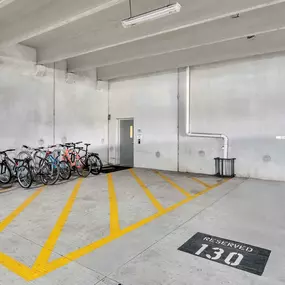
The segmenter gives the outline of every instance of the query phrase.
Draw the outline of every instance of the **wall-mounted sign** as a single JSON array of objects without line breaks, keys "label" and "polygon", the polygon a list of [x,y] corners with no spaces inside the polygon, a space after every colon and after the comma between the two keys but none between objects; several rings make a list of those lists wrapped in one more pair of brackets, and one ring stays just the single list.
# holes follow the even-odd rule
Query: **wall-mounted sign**
[{"label": "wall-mounted sign", "polygon": [[263,273],[269,258],[271,251],[269,250],[242,243],[213,236],[201,233],[198,233],[194,236],[178,249],[178,250],[216,262],[261,276]]}]

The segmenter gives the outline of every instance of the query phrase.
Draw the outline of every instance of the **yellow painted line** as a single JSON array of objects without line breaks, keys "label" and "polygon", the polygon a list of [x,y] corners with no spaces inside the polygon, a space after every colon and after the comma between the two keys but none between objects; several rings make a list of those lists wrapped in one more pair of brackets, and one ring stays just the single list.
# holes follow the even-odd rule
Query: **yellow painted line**
[{"label": "yellow painted line", "polygon": [[73,205],[75,201],[81,185],[83,180],[81,177],[76,184],[69,198],[58,219],[54,227],[49,236],[49,237],[41,251],[33,267],[35,269],[41,268],[41,267],[46,265],[47,264],[51,254],[61,233],[70,213],[72,209]]},{"label": "yellow painted line", "polygon": [[0,190],[0,194],[10,192],[11,190],[11,188],[7,188],[6,190]]},{"label": "yellow painted line", "polygon": [[129,170],[132,175],[136,181],[144,191],[145,193],[148,197],[156,209],[160,212],[164,211],[165,209],[159,202],[147,187],[144,183],[137,175],[133,169],[131,169]]},{"label": "yellow painted line", "polygon": [[46,265],[43,271],[38,274],[37,278],[41,277],[63,266],[65,266],[71,262],[103,246],[141,227],[168,213],[169,213],[191,201],[200,196],[210,191],[226,182],[226,180],[207,188],[194,196],[189,197],[181,201],[176,204],[164,209],[164,210],[142,220],[119,231],[118,231],[116,235],[110,235],[89,245],[70,253],[65,256],[55,260]]},{"label": "yellow painted line", "polygon": [[217,187],[230,180],[231,179],[224,179],[224,180],[214,185],[210,186],[202,191],[201,191],[193,196],[196,198],[204,194]]},{"label": "yellow painted line", "polygon": [[184,189],[178,185],[169,178],[158,171],[153,171],[158,175],[164,180],[167,182],[173,187],[179,191],[184,195],[189,198],[193,196],[192,195]]},{"label": "yellow painted line", "polygon": [[164,209],[164,210],[142,220],[122,230],[117,231],[115,234],[111,234],[108,236],[98,241],[92,243],[86,246],[57,259],[45,264],[42,264],[36,268],[35,265],[32,269],[8,256],[7,256],[0,252],[0,263],[10,270],[23,278],[28,281],[31,281],[39,278],[59,268],[64,266],[77,259],[125,235],[149,223],[165,214],[169,213],[200,196],[229,180],[228,179],[207,188],[194,196],[189,197],[174,205]]},{"label": "yellow painted line", "polygon": [[107,176],[108,182],[109,200],[110,204],[110,234],[116,234],[119,230],[120,232],[119,215],[118,205],[117,201],[115,189],[113,181],[112,174],[108,174]]},{"label": "yellow painted line", "polygon": [[212,186],[208,184],[197,178],[193,177],[192,180],[208,188]]},{"label": "yellow painted line", "polygon": [[31,280],[32,276],[34,276],[33,270],[27,266],[17,261],[9,256],[5,255],[4,253],[0,252],[0,263],[10,270],[11,271],[15,273],[27,281]]},{"label": "yellow painted line", "polygon": [[65,257],[62,257],[51,262],[46,266],[42,272],[38,273],[37,278],[41,277],[61,267],[66,265],[75,260],[101,247],[139,228],[166,214],[178,208],[192,200],[192,196],[191,198],[187,198],[180,202],[168,208],[165,208],[163,212],[159,212],[136,223],[120,231],[115,235],[110,235],[85,247],[84,247],[66,255]]},{"label": "yellow painted line", "polygon": [[12,221],[32,203],[43,190],[43,188],[40,188],[35,192],[27,199],[16,209],[8,216],[1,222],[0,223],[0,232],[4,230]]}]

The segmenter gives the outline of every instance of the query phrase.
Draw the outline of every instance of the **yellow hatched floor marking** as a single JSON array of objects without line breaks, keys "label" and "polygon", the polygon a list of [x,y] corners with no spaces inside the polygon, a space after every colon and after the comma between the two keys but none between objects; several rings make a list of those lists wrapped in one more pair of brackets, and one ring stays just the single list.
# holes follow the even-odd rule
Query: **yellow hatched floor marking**
[{"label": "yellow hatched floor marking", "polygon": [[143,226],[164,215],[171,212],[180,207],[200,196],[208,192],[227,181],[223,181],[203,190],[201,194],[200,193],[194,196],[189,197],[181,201],[176,204],[164,209],[163,212],[159,212],[138,222],[119,231],[116,235],[112,235],[108,236],[89,245],[70,253],[65,256],[55,260],[51,262],[46,266],[42,272],[35,272],[36,275],[34,279],[41,277],[61,267],[65,266],[71,262],[109,243]]},{"label": "yellow hatched floor marking", "polygon": [[69,198],[58,219],[49,237],[41,251],[33,267],[34,268],[36,269],[46,265],[54,248],[59,237],[68,218],[69,214],[72,209],[74,203],[78,193],[83,180],[81,177],[76,184]]},{"label": "yellow hatched floor marking", "polygon": [[7,188],[3,190],[0,190],[0,194],[10,192],[12,187],[8,188]]},{"label": "yellow hatched floor marking", "polygon": [[119,213],[118,206],[115,189],[113,181],[112,174],[108,174],[107,176],[108,182],[109,199],[110,205],[110,235],[115,234],[120,230],[119,217]]},{"label": "yellow hatched floor marking", "polygon": [[224,179],[224,180],[213,185],[208,187],[202,191],[201,191],[193,196],[196,198],[204,194],[217,187],[230,180],[231,179]]},{"label": "yellow hatched floor marking", "polygon": [[193,177],[192,180],[208,188],[209,187],[210,187],[212,186],[208,184],[197,178]]},{"label": "yellow hatched floor marking", "polygon": [[0,232],[4,230],[11,222],[33,202],[43,190],[43,188],[40,188],[35,192],[28,198],[16,209],[0,223]]},{"label": "yellow hatched floor marking", "polygon": [[132,175],[136,181],[141,187],[144,191],[145,193],[148,197],[156,209],[160,212],[164,211],[164,208],[151,192],[144,183],[137,175],[133,169],[131,169],[129,170]]},{"label": "yellow hatched floor marking", "polygon": [[173,187],[179,191],[184,195],[189,198],[193,196],[192,195],[184,189],[171,180],[170,178],[164,175],[161,172],[157,171],[153,171],[158,175],[164,180],[167,182]]},{"label": "yellow hatched floor marking", "polygon": [[[119,229],[110,233],[110,235],[64,256],[50,262],[48,261],[56,242],[72,208],[72,204],[73,204],[80,187],[82,180],[80,179],[76,185],[59,219],[50,236],[50,237],[33,267],[31,268],[0,252],[0,263],[8,269],[15,273],[27,281],[31,281],[46,275],[51,272],[70,263],[71,262],[115,240],[149,223],[165,214],[169,213],[200,196],[219,186],[230,179],[228,179],[223,181],[205,189],[196,195],[189,197],[176,204],[164,209],[157,213],[138,222],[123,229]],[[109,195],[115,195],[114,185],[111,182],[110,176],[108,176],[109,185]],[[116,207],[113,201],[113,206],[112,210],[115,214]],[[44,253],[43,251],[49,251]]]},{"label": "yellow hatched floor marking", "polygon": [[9,256],[5,255],[4,253],[0,252],[0,263],[11,271],[22,277],[24,279],[28,281],[32,280],[30,278],[35,275],[33,270],[27,266],[17,261]]}]

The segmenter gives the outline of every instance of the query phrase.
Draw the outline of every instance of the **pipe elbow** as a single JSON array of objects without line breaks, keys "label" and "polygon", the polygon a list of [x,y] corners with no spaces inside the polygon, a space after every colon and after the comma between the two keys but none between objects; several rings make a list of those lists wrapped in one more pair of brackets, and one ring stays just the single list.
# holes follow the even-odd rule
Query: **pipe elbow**
[{"label": "pipe elbow", "polygon": [[223,138],[226,144],[230,143],[229,142],[229,137],[223,134],[222,133],[221,138]]}]

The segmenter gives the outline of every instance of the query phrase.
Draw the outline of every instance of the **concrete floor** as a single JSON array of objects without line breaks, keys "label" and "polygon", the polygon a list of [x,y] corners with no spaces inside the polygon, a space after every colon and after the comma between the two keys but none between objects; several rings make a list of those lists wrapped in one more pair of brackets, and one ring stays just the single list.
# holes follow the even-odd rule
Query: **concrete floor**
[{"label": "concrete floor", "polygon": [[[150,170],[134,169],[96,177],[90,177],[84,180],[77,179],[51,187],[27,190],[16,187],[4,191],[0,189],[0,233],[0,285],[16,284],[55,285],[119,285],[140,285],[173,284],[177,285],[202,284],[251,284],[285,284],[285,211],[284,207],[285,195],[285,183],[237,179],[223,181],[213,177],[202,176],[194,178],[190,175],[166,172],[156,173]],[[203,233],[249,244],[271,250],[271,254],[263,275],[259,276],[176,250],[199,231]]]}]

